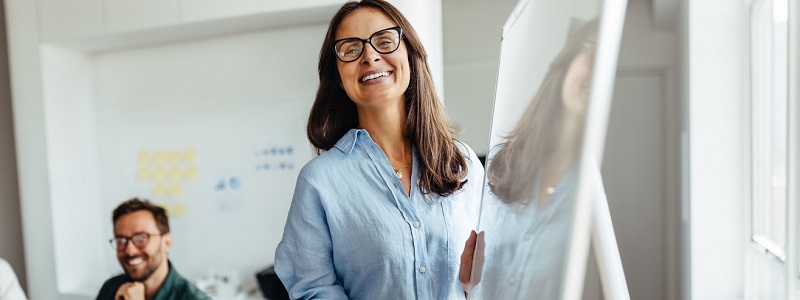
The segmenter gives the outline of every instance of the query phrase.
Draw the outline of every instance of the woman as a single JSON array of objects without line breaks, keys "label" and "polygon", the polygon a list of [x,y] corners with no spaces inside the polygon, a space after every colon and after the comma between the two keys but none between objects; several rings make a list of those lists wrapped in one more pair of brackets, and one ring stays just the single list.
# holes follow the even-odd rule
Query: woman
[{"label": "woman", "polygon": [[[571,36],[562,50],[550,65],[539,89],[511,133],[489,153],[487,172],[488,194],[481,209],[481,229],[486,240],[478,243],[478,257],[471,285],[475,287],[469,295],[482,299],[558,299],[563,288],[562,279],[574,210],[574,200],[578,177],[577,163],[582,149],[582,141],[592,79],[597,23],[594,19],[585,24]],[[476,238],[472,236],[467,244],[464,256],[466,268],[470,268]],[[462,272],[460,280],[469,287],[469,272]]]},{"label": "woman", "polygon": [[467,146],[455,140],[455,135],[435,92],[424,49],[414,29],[396,8],[381,0],[347,2],[333,17],[321,49],[319,66],[320,84],[309,118],[307,131],[309,139],[320,155],[311,160],[300,172],[282,240],[276,251],[275,269],[292,299],[463,299],[465,293],[456,279],[459,265],[459,255],[470,231],[476,224],[483,170],[474,152]]}]

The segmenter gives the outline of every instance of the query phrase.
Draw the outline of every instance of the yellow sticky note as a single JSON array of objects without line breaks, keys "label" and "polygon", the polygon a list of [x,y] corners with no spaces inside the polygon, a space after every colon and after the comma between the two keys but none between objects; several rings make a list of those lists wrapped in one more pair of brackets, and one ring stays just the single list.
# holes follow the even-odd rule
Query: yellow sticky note
[{"label": "yellow sticky note", "polygon": [[148,151],[144,150],[140,150],[137,157],[137,160],[140,165],[143,165],[149,163],[150,159],[150,154]]},{"label": "yellow sticky note", "polygon": [[193,166],[189,166],[191,167],[188,167],[184,170],[183,177],[184,180],[192,180],[196,179],[197,175],[197,168]]},{"label": "yellow sticky note", "polygon": [[168,179],[173,180],[179,180],[181,177],[181,169],[178,167],[174,167],[170,169],[168,175],[167,174]]},{"label": "yellow sticky note", "polygon": [[175,164],[179,163],[179,154],[177,150],[172,150],[168,152],[167,155],[166,159],[169,164]]},{"label": "yellow sticky note", "polygon": [[191,149],[187,149],[184,154],[184,162],[190,163],[194,163],[196,161],[197,157],[197,151],[193,148],[189,148]]},{"label": "yellow sticky note", "polygon": [[166,157],[165,153],[162,151],[156,151],[153,155],[152,160],[154,164],[158,165],[162,165],[165,163]]},{"label": "yellow sticky note", "polygon": [[182,203],[177,203],[174,207],[174,214],[176,218],[183,218],[186,214],[186,208],[184,204]]},{"label": "yellow sticky note", "polygon": [[152,175],[152,179],[153,178],[156,180],[162,181],[166,179],[166,171],[162,168],[157,168],[153,171]]},{"label": "yellow sticky note", "polygon": [[164,209],[166,214],[168,215],[166,216],[170,216],[170,209],[169,205],[161,204],[158,205],[158,206]]},{"label": "yellow sticky note", "polygon": [[167,189],[166,185],[159,183],[154,186],[153,195],[155,196],[162,197],[166,195],[167,193]]},{"label": "yellow sticky note", "polygon": [[137,179],[141,181],[147,181],[151,179],[151,170],[148,168],[140,168],[138,172],[137,173]]},{"label": "yellow sticky note", "polygon": [[179,197],[181,194],[182,190],[182,186],[179,184],[175,184],[171,186],[170,185],[168,192],[167,191],[168,196],[175,198]]}]

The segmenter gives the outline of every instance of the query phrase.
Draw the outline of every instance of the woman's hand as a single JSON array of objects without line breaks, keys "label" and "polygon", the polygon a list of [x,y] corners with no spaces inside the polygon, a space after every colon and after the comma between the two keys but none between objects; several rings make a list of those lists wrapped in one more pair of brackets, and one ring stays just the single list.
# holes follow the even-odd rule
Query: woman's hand
[{"label": "woman's hand", "polygon": [[[479,234],[473,230],[465,244],[461,257],[459,276],[459,280],[466,293],[468,294],[472,283],[477,284],[480,280],[484,259],[483,252],[485,244],[484,239],[484,231]],[[475,270],[472,269],[474,265]]]}]

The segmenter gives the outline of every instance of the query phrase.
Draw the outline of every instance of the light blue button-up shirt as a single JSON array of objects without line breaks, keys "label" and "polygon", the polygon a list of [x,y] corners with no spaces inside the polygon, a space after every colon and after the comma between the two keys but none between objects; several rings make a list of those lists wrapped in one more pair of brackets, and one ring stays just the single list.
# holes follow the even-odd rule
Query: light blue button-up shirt
[{"label": "light blue button-up shirt", "polygon": [[352,129],[343,136],[333,148],[323,153],[306,164],[299,174],[283,237],[276,251],[275,269],[292,299],[464,299],[464,292],[458,281],[460,255],[470,232],[476,225],[484,171],[474,152],[461,142],[456,143],[467,159],[468,181],[462,189],[447,197],[422,195],[418,183],[419,158],[415,148],[413,154],[410,197],[405,191],[384,153],[364,129]]}]

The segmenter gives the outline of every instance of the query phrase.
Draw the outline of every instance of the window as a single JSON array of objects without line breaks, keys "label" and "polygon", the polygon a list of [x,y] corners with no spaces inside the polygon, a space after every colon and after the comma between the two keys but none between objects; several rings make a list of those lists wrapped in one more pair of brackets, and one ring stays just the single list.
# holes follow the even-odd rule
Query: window
[{"label": "window", "polygon": [[752,240],[754,244],[783,262],[786,258],[787,214],[787,169],[788,91],[788,42],[787,20],[788,16],[788,0],[763,0],[754,2],[751,11],[751,110],[752,214]]}]

